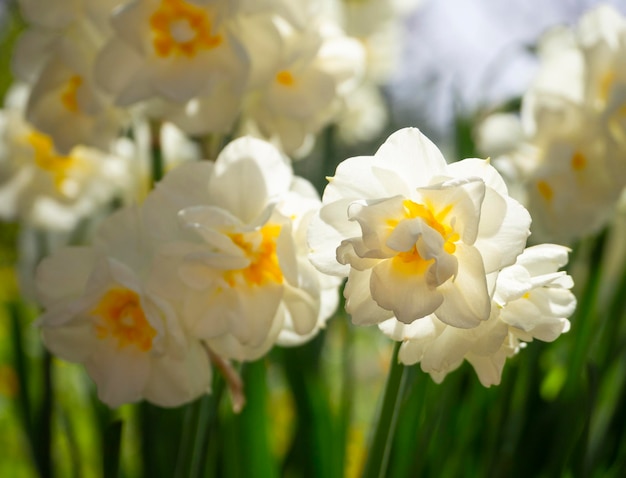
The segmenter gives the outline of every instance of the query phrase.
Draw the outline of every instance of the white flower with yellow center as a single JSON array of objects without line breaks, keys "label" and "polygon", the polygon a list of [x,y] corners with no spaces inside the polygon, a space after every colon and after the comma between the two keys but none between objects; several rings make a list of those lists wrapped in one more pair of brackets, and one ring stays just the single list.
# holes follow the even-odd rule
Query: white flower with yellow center
[{"label": "white flower with yellow center", "polygon": [[39,129],[52,137],[58,150],[66,155],[76,145],[81,144],[108,149],[113,139],[117,137],[125,116],[122,111],[114,107],[111,100],[95,83],[93,76],[93,64],[97,54],[110,32],[108,18],[117,1],[109,0],[98,2],[87,0],[46,2],[45,5],[28,0],[21,2],[22,10],[30,25],[20,38],[12,58],[12,65],[16,76],[32,86],[26,112],[27,119]]},{"label": "white flower with yellow center", "polygon": [[363,325],[376,324],[393,317],[408,324],[434,313],[444,323],[463,328],[475,327],[489,317],[491,304],[486,275],[513,263],[524,247],[529,231],[530,217],[525,209],[508,195],[503,180],[486,160],[468,159],[449,165],[435,146],[415,128],[407,128],[394,133],[379,149],[375,156],[350,158],[340,164],[324,192],[323,207],[309,229],[309,239],[312,261],[321,271],[349,277],[345,290],[346,308],[355,323]]},{"label": "white flower with yellow center", "polygon": [[444,324],[434,315],[408,325],[391,318],[379,326],[385,334],[402,343],[398,360],[407,365],[418,363],[423,371],[429,373],[436,382],[441,382],[447,374],[458,368],[465,359],[473,366],[482,384],[488,386],[499,384],[506,358],[515,355],[525,343],[535,339],[551,342],[570,329],[568,317],[572,315],[576,306],[576,300],[570,289],[574,286],[572,278],[558,269],[567,263],[568,249],[554,244],[544,244],[527,248],[518,258],[515,264],[505,268],[498,274],[491,314],[487,321],[472,329],[461,329]]},{"label": "white flower with yellow center", "polygon": [[128,185],[127,175],[129,164],[126,159],[97,149],[77,145],[67,154],[62,154],[57,151],[51,138],[33,128],[23,120],[20,104],[25,91],[15,88],[9,95],[7,108],[0,113],[0,216],[6,220],[23,220],[31,226],[47,229],[70,230],[82,219],[86,217],[124,191]]},{"label": "white flower with yellow center", "polygon": [[61,249],[42,261],[37,271],[36,284],[40,301],[45,311],[38,321],[45,344],[54,354],[66,360],[83,364],[96,384],[99,398],[111,407],[144,399],[161,406],[177,406],[194,399],[209,389],[211,374],[207,355],[199,340],[190,339],[182,327],[175,306],[152,292],[148,283],[150,275],[151,247],[142,228],[140,213],[135,209],[125,209],[108,218],[96,234],[93,247],[70,247]]},{"label": "white flower with yellow center", "polygon": [[[542,240],[570,242],[596,232],[606,225],[626,183],[626,59],[626,20],[613,7],[602,5],[586,13],[575,28],[558,28],[548,33],[542,40],[539,48],[540,68],[532,86],[523,96],[521,115],[522,138],[513,138],[511,151],[494,160],[494,165],[520,184],[524,197],[519,197],[529,208],[534,219],[533,232]],[[511,127],[499,131],[484,129],[490,136],[483,139],[485,145],[506,144]]]},{"label": "white flower with yellow center", "polygon": [[301,342],[321,327],[336,307],[337,282],[327,279],[308,262],[304,230],[310,217],[320,204],[311,184],[294,176],[287,159],[269,143],[251,138],[241,138],[228,145],[220,154],[216,162],[187,163],[169,173],[145,202],[144,209],[153,239],[160,245],[160,265],[153,279],[163,295],[182,303],[185,322],[194,335],[207,341],[209,347],[223,357],[241,360],[250,360],[259,357],[278,341],[287,344]]},{"label": "white flower with yellow center", "polygon": [[[302,31],[280,18],[275,18],[273,31],[265,31],[266,40],[259,42],[256,36],[248,35],[247,43],[253,59],[262,59],[264,66],[256,70],[243,114],[251,129],[256,130],[265,138],[275,141],[289,154],[299,154],[312,145],[313,135],[332,120],[341,105],[341,98],[351,92],[360,78],[364,65],[364,53],[360,44],[355,40],[346,36],[333,24],[317,24],[313,19],[313,26]],[[271,44],[276,53],[265,58],[262,49]],[[274,36],[276,41],[270,41]]]},{"label": "white flower with yellow center", "polygon": [[155,96],[183,104],[201,94],[207,96],[215,85],[230,84],[237,88],[243,88],[247,78],[248,58],[234,32],[234,20],[236,9],[231,2],[224,0],[204,3],[181,0],[133,0],[116,9],[111,20],[115,35],[103,48],[96,63],[96,78],[105,90],[114,95],[116,104],[126,106]]}]

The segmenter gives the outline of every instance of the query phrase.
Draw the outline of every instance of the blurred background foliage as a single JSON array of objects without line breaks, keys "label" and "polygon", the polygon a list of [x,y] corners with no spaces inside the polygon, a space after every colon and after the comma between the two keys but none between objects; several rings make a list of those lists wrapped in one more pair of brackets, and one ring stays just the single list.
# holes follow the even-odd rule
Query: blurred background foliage
[{"label": "blurred background foliage", "polygon": [[[234,415],[225,385],[217,377],[211,394],[181,409],[163,409],[144,403],[110,410],[95,399],[94,387],[80,367],[60,361],[45,352],[33,324],[38,312],[36,306],[20,299],[16,277],[18,225],[1,223],[0,232],[0,477],[56,476],[61,477],[135,476],[318,477],[360,476],[392,354],[392,343],[374,330],[354,328],[341,308],[324,333],[302,348],[275,349],[268,357],[241,367],[247,403],[241,414]],[[572,330],[552,344],[534,342],[506,364],[500,387],[483,388],[467,363],[437,386],[417,365],[404,371],[404,392],[400,397],[398,426],[389,454],[387,477],[435,476],[440,477],[626,477],[626,265],[622,257],[614,257],[612,242],[624,240],[618,223],[595,237],[575,246],[568,271],[575,277],[579,307],[572,320]],[[296,170],[321,188],[339,160],[354,154],[372,154],[381,138],[360,146],[361,151],[337,150],[331,126],[309,159],[296,165]],[[7,3],[0,36],[0,97],[11,83],[9,63],[13,42],[23,26],[14,4]],[[475,156],[471,118],[456,121],[453,146],[459,157]],[[397,117],[381,137],[403,125]],[[621,274],[605,274],[609,265]]]}]

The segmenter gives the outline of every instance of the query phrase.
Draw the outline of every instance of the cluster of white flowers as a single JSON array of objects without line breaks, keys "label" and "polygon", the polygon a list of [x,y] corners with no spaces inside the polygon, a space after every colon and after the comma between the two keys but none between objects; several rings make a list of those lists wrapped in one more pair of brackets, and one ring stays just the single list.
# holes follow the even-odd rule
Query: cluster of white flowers
[{"label": "cluster of white flowers", "polygon": [[567,263],[567,248],[549,244],[524,250],[529,233],[530,217],[526,209],[510,197],[501,177],[487,160],[467,159],[448,165],[438,149],[415,128],[395,132],[372,157],[353,157],[341,163],[324,191],[323,206],[308,230],[313,263],[323,272],[349,277],[345,288],[346,308],[356,325],[378,324],[382,332],[403,343],[399,359],[406,364],[421,363],[422,369],[439,381],[465,359],[472,364],[484,385],[499,383],[504,359],[520,349],[520,342],[536,338],[550,341],[569,328],[568,319],[575,307],[571,278],[557,269]]},{"label": "cluster of white flowers", "polygon": [[59,357],[84,364],[96,383],[100,399],[112,407],[144,398],[162,406],[175,406],[191,400],[208,390],[210,382],[209,350],[222,359],[253,360],[265,354],[274,345],[297,345],[314,336],[337,307],[339,279],[319,273],[307,260],[306,227],[321,201],[308,181],[294,176],[286,158],[272,144],[253,138],[239,138],[226,147],[215,162],[187,162],[170,172],[140,207],[125,207],[103,221],[90,246],[64,247],[43,260],[38,269],[36,280],[40,302],[47,309],[38,322],[46,345]]},{"label": "cluster of white flowers", "polygon": [[28,89],[21,85],[13,88],[7,97],[5,107],[0,113],[0,219],[7,221],[19,220],[24,226],[51,231],[67,232],[73,230],[79,222],[115,198],[127,195],[132,188],[129,144],[121,138],[108,152],[92,147],[78,145],[71,148],[67,154],[60,154],[51,137],[32,127],[24,118],[24,105]]},{"label": "cluster of white flowers", "polygon": [[626,124],[625,120],[626,92],[626,20],[612,6],[602,5],[586,13],[575,28],[556,28],[545,35],[539,46],[540,67],[536,79],[522,99],[521,120],[505,115],[492,116],[482,127],[480,137],[484,152],[498,157],[493,163],[517,185],[520,200],[528,206],[533,218],[533,232],[542,239],[567,243],[596,232],[604,226],[612,216],[617,202],[626,184]]},{"label": "cluster of white flowers", "polygon": [[[378,325],[385,334],[403,343],[399,359],[408,364],[417,362],[438,381],[465,360],[471,362],[485,386],[499,382],[504,360],[531,339],[552,340],[567,329],[575,303],[571,278],[557,269],[567,263],[568,249],[550,244],[524,250],[531,222],[527,210],[511,197],[500,175],[486,160],[468,159],[448,165],[438,149],[416,129],[399,130],[371,157],[353,157],[340,164],[321,201],[310,182],[295,176],[288,158],[309,149],[317,132],[344,113],[349,138],[350,114],[359,111],[389,73],[393,55],[379,55],[387,34],[415,1],[322,2],[310,0],[62,0],[44,3],[20,0],[29,27],[20,40],[13,61],[16,75],[26,85],[0,116],[0,216],[40,227],[67,231],[116,196],[124,206],[101,222],[87,245],[58,247],[39,264],[34,282],[44,311],[38,322],[45,343],[58,357],[84,364],[104,402],[112,406],[144,399],[163,406],[178,406],[209,391],[213,361],[224,371],[227,361],[255,361],[276,345],[299,345],[317,334],[338,306],[338,286],[346,276],[346,307],[356,325]],[[164,176],[152,191],[145,193],[147,151],[165,157]],[[188,137],[218,145],[225,136],[237,137],[212,161],[178,161],[200,157],[200,147]],[[354,124],[368,136],[383,123],[367,115],[383,109],[367,105]],[[589,161],[580,152],[580,169]],[[155,160],[154,180],[162,173]],[[620,84],[612,76],[606,88]]]},{"label": "cluster of white flowers", "polygon": [[365,51],[357,40],[346,36],[335,22],[330,21],[316,2],[284,0],[253,1],[209,0],[58,0],[42,6],[31,0],[21,0],[21,7],[29,26],[16,48],[13,63],[17,77],[33,86],[25,115],[36,127],[52,137],[58,149],[65,154],[77,143],[105,147],[137,116],[147,116],[174,123],[191,135],[215,133],[258,134],[277,143],[289,154],[307,147],[316,133],[337,115],[341,100],[356,87],[364,69]]}]

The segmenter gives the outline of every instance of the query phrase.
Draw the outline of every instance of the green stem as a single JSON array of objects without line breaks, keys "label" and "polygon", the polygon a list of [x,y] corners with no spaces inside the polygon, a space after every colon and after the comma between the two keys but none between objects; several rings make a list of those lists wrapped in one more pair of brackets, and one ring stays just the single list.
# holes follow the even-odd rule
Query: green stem
[{"label": "green stem", "polygon": [[36,439],[33,426],[33,414],[27,377],[27,367],[21,322],[21,313],[19,304],[15,302],[10,302],[7,306],[11,319],[11,331],[12,337],[11,341],[14,349],[14,355],[13,362],[15,365],[18,383],[18,388],[17,403],[22,424],[23,429],[26,435],[32,453],[35,459],[36,446],[35,445]]},{"label": "green stem", "polygon": [[595,335],[593,331],[597,323],[594,319],[601,281],[602,259],[606,236],[605,231],[595,239],[589,258],[589,275],[573,321],[573,327],[579,327],[570,363],[569,378],[564,388],[564,392],[570,396],[574,396],[581,385],[581,381],[590,346]]},{"label": "green stem", "polygon": [[339,417],[341,421],[340,437],[339,462],[345,468],[347,453],[346,447],[349,439],[350,427],[353,415],[353,409],[355,382],[354,351],[354,335],[350,323],[346,318],[342,317],[341,323],[342,331],[342,380]]},{"label": "green stem", "polygon": [[210,435],[217,421],[218,409],[224,389],[224,381],[220,374],[215,374],[212,392],[210,395],[206,395],[200,399],[197,426],[195,433],[188,478],[199,478],[205,476],[205,471],[208,453]]},{"label": "green stem", "polygon": [[156,121],[150,122],[151,146],[151,168],[152,180],[151,185],[154,189],[155,184],[163,178],[164,174],[164,169],[162,149],[160,139],[161,122]]},{"label": "green stem", "polygon": [[363,476],[363,478],[382,478],[386,476],[387,467],[399,413],[400,405],[407,379],[406,368],[397,360],[401,342],[397,342],[394,347],[382,405],[379,411],[375,431],[371,442]]},{"label": "green stem", "polygon": [[191,462],[191,458],[194,447],[193,438],[195,435],[201,399],[187,405],[186,405],[178,451],[174,476],[177,478],[181,478],[188,475],[188,471],[187,470]]},{"label": "green stem", "polygon": [[238,444],[240,451],[246,458],[240,465],[244,476],[260,476],[270,478],[278,476],[278,472],[269,441],[269,433],[270,425],[267,410],[268,406],[267,401],[268,391],[266,377],[266,362],[261,359],[254,362],[246,363],[242,369],[242,378],[245,385],[247,401],[243,411],[235,419],[239,437]]},{"label": "green stem", "polygon": [[43,370],[42,376],[43,382],[43,394],[36,427],[37,431],[36,442],[36,453],[41,478],[52,477],[53,473],[51,454],[52,434],[53,392],[53,378],[52,355],[47,350],[43,352],[42,364]]},{"label": "green stem", "polygon": [[119,476],[120,466],[121,439],[122,435],[123,422],[120,420],[116,420],[108,425],[105,431],[103,443],[103,458],[102,462],[103,466],[103,478],[115,478]]}]

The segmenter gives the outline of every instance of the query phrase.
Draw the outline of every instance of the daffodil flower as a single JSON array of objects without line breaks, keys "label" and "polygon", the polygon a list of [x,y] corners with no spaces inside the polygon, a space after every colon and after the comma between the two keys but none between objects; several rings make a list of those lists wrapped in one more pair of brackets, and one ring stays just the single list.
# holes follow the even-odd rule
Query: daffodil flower
[{"label": "daffodil flower", "polygon": [[468,159],[449,165],[435,146],[416,129],[408,128],[394,133],[372,157],[354,157],[341,163],[324,191],[322,208],[309,229],[312,262],[322,271],[349,278],[345,289],[346,307],[354,323],[364,325],[375,324],[394,317],[406,325],[434,313],[443,323],[463,328],[475,327],[490,316],[491,301],[486,275],[513,263],[524,247],[529,232],[530,216],[521,205],[509,197],[502,178],[486,160]]},{"label": "daffodil flower", "polygon": [[391,318],[378,326],[386,335],[402,343],[399,354],[399,361],[408,365],[419,363],[422,370],[430,374],[437,383],[441,382],[447,374],[459,367],[464,360],[468,361],[474,368],[482,384],[488,386],[499,384],[506,359],[516,354],[526,343],[535,339],[551,342],[570,329],[569,319],[576,306],[576,300],[570,289],[574,286],[572,278],[558,269],[567,263],[569,248],[552,244],[540,244],[526,249],[517,259],[516,263],[498,272],[490,318],[473,329],[461,329],[445,324],[433,314],[424,319],[407,325]]},{"label": "daffodil flower", "polygon": [[231,2],[195,2],[184,0],[133,0],[125,3],[114,11],[111,21],[114,34],[100,52],[95,65],[95,77],[102,87],[113,95],[118,106],[126,106],[154,97],[158,97],[178,103],[184,103],[202,94],[206,96],[214,93],[212,85],[231,84],[243,89],[247,79],[249,59],[237,37],[233,20],[237,12]]},{"label": "daffodil flower", "polygon": [[185,164],[168,174],[146,201],[144,211],[154,241],[159,244],[160,255],[153,281],[163,294],[182,304],[184,320],[192,334],[205,340],[213,351],[226,358],[249,360],[260,356],[276,343],[295,344],[311,337],[332,313],[337,304],[336,293],[338,281],[325,278],[308,261],[305,231],[310,217],[321,204],[312,186],[305,180],[294,176],[288,161],[275,147],[264,141],[246,137],[234,141],[223,150],[214,164],[207,162]]},{"label": "daffodil flower", "polygon": [[93,246],[63,248],[43,260],[37,271],[36,283],[40,302],[46,310],[38,321],[45,344],[54,354],[66,360],[83,364],[97,386],[99,398],[111,407],[144,399],[162,406],[177,406],[192,400],[209,389],[211,375],[207,354],[199,340],[190,338],[182,329],[176,306],[151,291],[147,280],[150,275],[152,247],[146,242],[139,212],[134,207],[121,211],[108,218],[96,234]]}]

